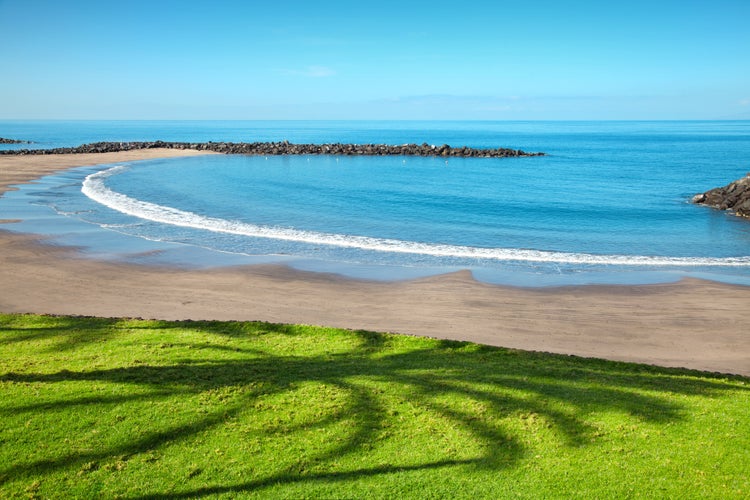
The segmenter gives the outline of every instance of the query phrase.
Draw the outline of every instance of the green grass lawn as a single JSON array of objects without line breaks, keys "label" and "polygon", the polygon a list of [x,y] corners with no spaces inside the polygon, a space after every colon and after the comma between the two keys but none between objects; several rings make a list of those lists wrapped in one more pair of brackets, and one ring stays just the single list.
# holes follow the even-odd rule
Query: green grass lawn
[{"label": "green grass lawn", "polygon": [[359,331],[258,323],[172,322],[13,315],[0,315],[0,497],[159,498],[229,497],[318,498],[507,498],[591,497],[749,498],[750,492],[750,379],[689,371],[494,348],[472,344]]}]

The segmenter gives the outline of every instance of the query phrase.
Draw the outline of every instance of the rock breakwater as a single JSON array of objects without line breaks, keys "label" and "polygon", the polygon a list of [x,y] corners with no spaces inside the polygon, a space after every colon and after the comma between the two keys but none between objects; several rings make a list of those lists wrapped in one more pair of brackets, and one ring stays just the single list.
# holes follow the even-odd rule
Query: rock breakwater
[{"label": "rock breakwater", "polygon": [[722,210],[732,210],[736,215],[750,218],[750,173],[748,175],[725,186],[712,189],[706,192],[695,195],[692,200],[693,203],[705,205]]},{"label": "rock breakwater", "polygon": [[201,151],[210,151],[227,154],[268,155],[337,155],[360,156],[419,156],[488,158],[541,156],[545,153],[531,153],[520,150],[505,148],[488,148],[452,147],[448,145],[409,144],[399,145],[373,144],[344,144],[340,143],[320,144],[295,144],[287,141],[277,142],[261,142],[245,143],[217,142],[195,143],[155,141],[151,142],[99,142],[73,147],[46,149],[28,149],[0,151],[0,154],[33,155],[119,152],[140,149],[164,148],[173,149],[191,149]]},{"label": "rock breakwater", "polygon": [[20,140],[5,138],[0,137],[0,144],[31,144],[31,142],[29,141]]}]

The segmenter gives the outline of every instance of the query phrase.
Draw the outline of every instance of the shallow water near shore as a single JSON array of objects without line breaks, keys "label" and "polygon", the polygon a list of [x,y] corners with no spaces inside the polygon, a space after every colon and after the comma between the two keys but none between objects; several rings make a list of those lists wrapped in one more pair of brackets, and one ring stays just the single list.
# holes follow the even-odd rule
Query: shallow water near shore
[{"label": "shallow water near shore", "polygon": [[[158,265],[207,266],[253,263],[282,263],[300,269],[371,279],[396,280],[468,269],[481,281],[526,286],[608,283],[628,284],[673,281],[689,276],[750,285],[750,221],[688,203],[692,195],[744,175],[750,163],[750,122],[289,122],[241,122],[230,132],[231,122],[203,124],[214,133],[225,132],[224,140],[288,140],[292,142],[425,143],[480,147],[508,147],[549,153],[545,157],[488,159],[318,156],[300,157],[201,156],[74,169],[6,194],[0,201],[0,219],[23,219],[2,229],[51,235],[60,244],[79,246],[90,255]],[[172,137],[162,121],[139,129],[144,136],[132,137],[132,128],[120,131],[119,140],[204,140],[207,132]],[[100,139],[118,138],[116,124]]]}]

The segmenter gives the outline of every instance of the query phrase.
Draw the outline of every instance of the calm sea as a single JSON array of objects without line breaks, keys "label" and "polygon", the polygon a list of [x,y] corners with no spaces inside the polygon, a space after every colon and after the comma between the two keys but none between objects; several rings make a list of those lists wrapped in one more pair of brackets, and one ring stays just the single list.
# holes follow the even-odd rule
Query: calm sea
[{"label": "calm sea", "polygon": [[42,179],[0,199],[0,219],[23,219],[23,223],[4,225],[2,229],[51,235],[54,243],[77,246],[93,256],[145,263],[205,266],[277,261],[297,268],[374,279],[400,279],[468,268],[484,281],[531,286],[594,283],[651,283],[693,276],[750,285],[750,221],[688,203],[693,194],[733,181],[750,171],[750,121],[610,122],[178,122],[0,121],[0,136],[33,141],[35,145],[2,145],[3,149],[70,146],[97,141],[163,140],[168,141],[287,141],[299,143],[421,143],[481,147],[507,147],[548,153],[543,157],[496,159],[312,156],[285,157],[209,156],[82,168]]}]

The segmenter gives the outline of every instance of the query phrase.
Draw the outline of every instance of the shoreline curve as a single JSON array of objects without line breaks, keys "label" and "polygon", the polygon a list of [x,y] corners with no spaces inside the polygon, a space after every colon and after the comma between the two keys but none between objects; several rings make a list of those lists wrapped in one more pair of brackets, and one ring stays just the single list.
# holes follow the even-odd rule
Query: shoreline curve
[{"label": "shoreline curve", "polygon": [[[190,270],[97,261],[80,257],[74,249],[46,245],[42,238],[3,231],[0,227],[0,312],[120,317],[142,317],[173,320],[254,320],[371,330],[475,342],[497,346],[750,376],[750,335],[744,334],[745,313],[750,297],[750,287],[687,279],[677,283],[649,285],[594,285],[533,289],[493,285],[477,282],[468,271],[401,282],[377,282],[342,278],[331,274],[298,271],[279,265],[242,266],[203,270]],[[73,167],[185,155],[208,154],[194,150],[152,148],[111,153],[0,156],[0,195],[12,185],[29,182],[44,175]]]}]

